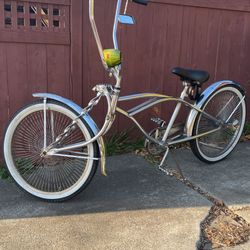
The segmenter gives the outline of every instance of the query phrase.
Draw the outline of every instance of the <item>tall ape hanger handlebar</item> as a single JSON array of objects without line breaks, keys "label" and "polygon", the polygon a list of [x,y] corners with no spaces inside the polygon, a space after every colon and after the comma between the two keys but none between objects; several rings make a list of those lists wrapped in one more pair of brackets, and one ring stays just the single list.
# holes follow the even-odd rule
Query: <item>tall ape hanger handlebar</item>
[{"label": "tall ape hanger handlebar", "polygon": [[[98,49],[101,60],[105,70],[109,71],[116,79],[118,81],[120,69],[121,69],[120,62],[121,64],[121,57],[120,60],[121,54],[119,48],[117,37],[117,28],[118,26],[121,9],[122,4],[122,0],[117,0],[117,2],[114,21],[113,28],[113,43],[114,49],[108,50],[107,54],[103,49],[103,47],[101,41],[96,24],[95,19],[94,4],[94,0],[89,0],[89,17],[92,29]],[[107,58],[104,58],[106,54],[117,62],[117,66],[116,64],[111,64],[111,65],[107,63]],[[138,4],[147,5],[149,1],[147,0],[133,0],[131,1]],[[127,0],[125,9],[127,9],[128,4],[129,0]]]},{"label": "tall ape hanger handlebar", "polygon": [[[105,68],[106,69],[108,69],[108,66],[104,59],[103,51],[103,47],[101,41],[96,24],[95,20],[94,5],[94,0],[89,0],[89,17],[91,25],[94,35],[98,49],[100,57],[102,61]],[[117,29],[119,20],[119,16],[121,8],[122,0],[117,0],[117,4],[116,9],[114,22],[113,29],[113,41],[114,49],[119,50],[119,48],[117,38]]]}]

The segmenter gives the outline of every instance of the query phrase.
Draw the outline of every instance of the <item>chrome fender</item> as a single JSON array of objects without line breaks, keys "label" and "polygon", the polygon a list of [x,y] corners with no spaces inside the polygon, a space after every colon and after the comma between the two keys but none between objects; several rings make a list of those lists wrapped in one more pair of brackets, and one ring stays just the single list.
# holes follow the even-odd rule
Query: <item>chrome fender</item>
[{"label": "chrome fender", "polygon": [[[243,88],[239,84],[232,81],[225,80],[223,81],[216,82],[208,87],[201,95],[194,105],[196,108],[201,109],[209,97],[213,94],[219,89],[226,86],[232,86],[236,88],[244,95],[245,95],[245,92]],[[186,133],[188,137],[192,136],[193,129],[194,127],[195,121],[199,112],[194,109],[192,109],[189,114],[188,118],[186,122]]]},{"label": "chrome fender", "polygon": [[[78,105],[72,101],[68,99],[54,94],[46,93],[37,93],[33,94],[33,97],[38,98],[46,98],[48,99],[57,101],[67,106],[73,110],[78,114],[80,115],[81,114],[83,109]],[[99,154],[101,158],[101,166],[102,174],[106,176],[106,160],[105,145],[104,140],[101,136],[97,141],[98,142],[99,150]],[[87,124],[88,124],[94,135],[96,135],[99,131],[99,129],[94,121],[88,114],[84,114],[82,117]]]}]

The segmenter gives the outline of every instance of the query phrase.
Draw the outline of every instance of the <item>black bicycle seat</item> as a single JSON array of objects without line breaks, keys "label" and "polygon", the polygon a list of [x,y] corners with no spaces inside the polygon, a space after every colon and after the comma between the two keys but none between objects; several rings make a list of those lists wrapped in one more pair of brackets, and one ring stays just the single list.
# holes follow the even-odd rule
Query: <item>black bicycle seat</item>
[{"label": "black bicycle seat", "polygon": [[208,72],[199,70],[192,70],[177,67],[172,70],[172,73],[177,75],[180,76],[182,81],[184,81],[188,82],[192,84],[202,84],[209,80],[210,76]]}]

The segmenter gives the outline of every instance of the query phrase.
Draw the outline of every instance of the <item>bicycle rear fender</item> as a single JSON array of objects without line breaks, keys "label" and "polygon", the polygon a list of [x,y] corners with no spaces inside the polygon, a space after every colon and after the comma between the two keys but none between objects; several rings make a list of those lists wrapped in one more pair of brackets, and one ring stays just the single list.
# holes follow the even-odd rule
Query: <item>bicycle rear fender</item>
[{"label": "bicycle rear fender", "polygon": [[[72,101],[68,99],[54,94],[46,93],[36,93],[32,95],[34,96],[32,97],[39,98],[46,98],[48,99],[57,101],[67,106],[73,110],[79,115],[82,113],[82,108],[78,105]],[[101,166],[102,174],[106,176],[107,175],[106,172],[105,168],[106,166],[106,159],[105,146],[104,141],[102,137],[101,137],[96,141],[98,142],[99,150],[99,155],[101,158]],[[99,131],[99,130],[96,124],[92,118],[87,114],[84,114],[82,117],[87,124],[88,124],[94,135],[96,135]]]},{"label": "bicycle rear fender", "polygon": [[[194,106],[202,110],[203,106],[210,96],[216,92],[219,89],[226,86],[232,86],[238,89],[243,95],[244,97],[245,93],[245,92],[241,85],[237,83],[232,81],[225,80],[223,81],[215,82],[215,83],[211,85],[204,91],[196,102]],[[199,112],[193,109],[192,109],[189,114],[186,124],[186,133],[188,137],[192,135],[195,122],[196,119]]]}]

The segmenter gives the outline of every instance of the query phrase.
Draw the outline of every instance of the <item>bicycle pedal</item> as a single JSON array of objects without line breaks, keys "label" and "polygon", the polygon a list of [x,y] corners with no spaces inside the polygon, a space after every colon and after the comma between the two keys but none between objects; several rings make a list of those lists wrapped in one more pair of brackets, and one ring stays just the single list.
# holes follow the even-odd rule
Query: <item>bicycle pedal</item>
[{"label": "bicycle pedal", "polygon": [[167,122],[158,117],[154,117],[150,119],[152,120],[150,121],[152,121],[161,127],[164,127],[166,123]]}]

